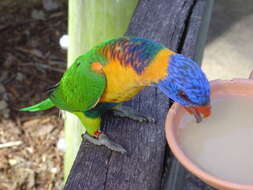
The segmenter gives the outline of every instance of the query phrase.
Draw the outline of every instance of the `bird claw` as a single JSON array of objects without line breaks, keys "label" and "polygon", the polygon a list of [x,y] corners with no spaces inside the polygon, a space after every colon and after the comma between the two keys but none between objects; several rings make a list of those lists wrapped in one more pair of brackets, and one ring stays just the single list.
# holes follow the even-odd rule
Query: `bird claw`
[{"label": "bird claw", "polygon": [[123,154],[127,152],[122,146],[110,140],[106,134],[101,133],[98,137],[99,138],[95,138],[91,136],[86,133],[82,135],[83,138],[91,143],[95,144],[96,145],[103,145],[110,149],[114,151],[119,152]]},{"label": "bird claw", "polygon": [[113,112],[114,116],[122,117],[126,117],[133,120],[140,122],[149,122],[154,123],[155,121],[155,119],[151,117],[143,115],[143,114],[135,112],[132,108],[127,106],[121,106],[123,105],[119,106],[118,106],[113,109]]}]

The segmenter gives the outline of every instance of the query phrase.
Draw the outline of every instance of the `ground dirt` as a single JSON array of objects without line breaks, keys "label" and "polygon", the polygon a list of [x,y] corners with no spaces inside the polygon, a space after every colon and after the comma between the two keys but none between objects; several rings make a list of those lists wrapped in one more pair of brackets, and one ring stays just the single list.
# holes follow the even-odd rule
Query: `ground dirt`
[{"label": "ground dirt", "polygon": [[54,190],[61,189],[63,177],[63,153],[57,147],[58,140],[63,137],[63,122],[57,109],[52,109],[48,111],[34,113],[22,112],[18,111],[19,108],[33,104],[47,97],[47,89],[56,83],[62,75],[66,67],[66,52],[59,47],[59,40],[62,35],[66,34],[67,16],[67,7],[65,3],[60,2],[50,10],[38,0],[36,4],[31,4],[27,5],[25,0],[23,5],[17,4],[18,1],[10,1],[6,3],[0,3],[0,190]]}]

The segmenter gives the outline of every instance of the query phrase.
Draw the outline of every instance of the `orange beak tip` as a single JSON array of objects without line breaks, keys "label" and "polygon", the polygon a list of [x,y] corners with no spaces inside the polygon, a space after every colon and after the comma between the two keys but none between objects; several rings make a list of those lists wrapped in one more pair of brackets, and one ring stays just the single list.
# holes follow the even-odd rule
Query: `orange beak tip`
[{"label": "orange beak tip", "polygon": [[194,106],[184,107],[188,113],[193,114],[197,122],[198,123],[202,121],[202,117],[206,118],[210,116],[211,114],[211,106],[209,105],[205,106]]},{"label": "orange beak tip", "polygon": [[201,112],[205,118],[210,116],[211,114],[211,106],[209,105],[201,107],[199,107],[200,114]]}]

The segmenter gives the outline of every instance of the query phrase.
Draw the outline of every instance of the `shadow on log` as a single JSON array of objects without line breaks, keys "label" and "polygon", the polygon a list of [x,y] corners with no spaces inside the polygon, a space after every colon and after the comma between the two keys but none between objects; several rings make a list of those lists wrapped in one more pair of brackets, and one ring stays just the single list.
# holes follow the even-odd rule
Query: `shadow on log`
[{"label": "shadow on log", "polygon": [[[105,115],[103,125],[103,129],[112,140],[119,143],[127,149],[128,153],[124,155],[113,152],[102,146],[96,146],[82,141],[79,151],[64,188],[66,190],[161,190],[165,170],[166,156],[166,150],[167,148],[164,131],[164,121],[171,101],[155,88],[150,87],[145,89],[131,101],[126,103],[132,107],[137,111],[144,113],[155,118],[156,124],[146,123],[140,123],[126,119],[120,118],[114,118],[109,115]],[[136,36],[154,40],[159,42],[171,49],[178,52],[183,51],[187,55],[193,57],[196,49],[199,30],[202,22],[202,15],[206,7],[205,5],[207,1],[201,0],[140,0],[138,4],[126,34],[128,36]],[[192,17],[193,13],[198,15],[196,22]]]}]

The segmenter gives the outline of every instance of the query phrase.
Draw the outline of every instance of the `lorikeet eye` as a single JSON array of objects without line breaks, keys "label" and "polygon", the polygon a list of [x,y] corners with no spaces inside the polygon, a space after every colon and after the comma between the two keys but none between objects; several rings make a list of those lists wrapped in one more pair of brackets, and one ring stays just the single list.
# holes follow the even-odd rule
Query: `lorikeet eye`
[{"label": "lorikeet eye", "polygon": [[187,101],[191,101],[190,100],[186,94],[182,91],[179,91],[178,95],[183,99]]}]

